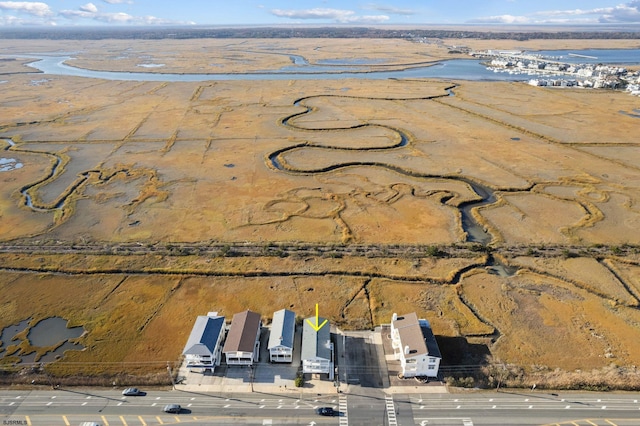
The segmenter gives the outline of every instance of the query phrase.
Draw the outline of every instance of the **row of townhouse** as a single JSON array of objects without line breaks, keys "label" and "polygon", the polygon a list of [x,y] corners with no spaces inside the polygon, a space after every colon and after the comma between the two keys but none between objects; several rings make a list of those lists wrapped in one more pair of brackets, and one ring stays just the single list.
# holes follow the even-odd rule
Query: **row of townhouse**
[{"label": "row of townhouse", "polygon": [[[260,341],[262,322],[259,313],[247,311],[235,314],[226,334],[225,317],[219,315],[215,312],[211,312],[207,315],[197,317],[189,337],[183,351],[187,368],[191,370],[214,370],[224,360],[229,366],[250,366],[259,361]],[[311,321],[316,321],[314,317],[304,321],[301,354],[301,360],[304,373],[328,374],[332,379],[334,370],[333,347],[330,338],[330,328],[328,323],[318,329],[311,326]],[[284,309],[274,312],[268,346],[270,361],[276,363],[291,363],[293,359],[296,315],[291,311]],[[326,320],[320,317],[320,325]]]}]

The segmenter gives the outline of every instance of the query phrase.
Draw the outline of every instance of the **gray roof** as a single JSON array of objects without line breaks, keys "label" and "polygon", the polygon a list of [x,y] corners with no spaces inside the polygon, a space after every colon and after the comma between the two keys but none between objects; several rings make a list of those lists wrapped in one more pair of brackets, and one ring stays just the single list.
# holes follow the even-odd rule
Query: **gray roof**
[{"label": "gray roof", "polygon": [[242,352],[253,352],[255,343],[259,333],[261,323],[260,318],[260,314],[248,310],[235,314],[232,321],[223,350],[224,353],[241,351]]},{"label": "gray roof", "polygon": [[429,322],[427,320],[421,319],[419,321],[422,332],[428,351],[429,357],[442,358],[437,341],[436,340]]},{"label": "gray roof", "polygon": [[211,355],[214,351],[222,328],[224,327],[225,321],[225,317],[198,316],[193,327],[190,335],[183,351],[183,355],[191,354],[192,355]]},{"label": "gray roof", "polygon": [[295,328],[295,313],[285,309],[274,312],[268,346],[268,350],[278,346],[282,346],[290,348],[293,348]]},{"label": "gray roof", "polygon": [[[330,338],[330,326],[328,322],[316,332],[311,325],[316,323],[316,317],[315,316],[306,319],[303,324],[303,334],[301,354],[301,360],[317,358],[331,359]],[[325,320],[325,318],[318,318],[318,324],[322,324]]]},{"label": "gray roof", "polygon": [[394,328],[398,331],[402,348],[400,349],[404,352],[407,346],[409,351],[406,355],[407,356],[427,355],[429,353],[425,341],[416,313],[406,314],[398,317],[393,323]]}]

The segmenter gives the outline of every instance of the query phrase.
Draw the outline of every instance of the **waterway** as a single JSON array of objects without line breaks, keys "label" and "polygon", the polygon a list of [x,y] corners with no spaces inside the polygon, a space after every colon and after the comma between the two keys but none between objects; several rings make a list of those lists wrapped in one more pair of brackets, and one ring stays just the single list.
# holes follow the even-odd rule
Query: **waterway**
[{"label": "waterway", "polygon": [[550,50],[531,52],[529,53],[539,54],[548,57],[553,57],[562,62],[574,64],[597,64],[636,65],[640,65],[640,49],[588,49],[586,50]]},{"label": "waterway", "polygon": [[[237,80],[333,80],[350,78],[367,79],[439,78],[463,80],[490,81],[523,81],[538,74],[521,74],[495,73],[484,66],[477,59],[455,59],[417,66],[413,65],[408,69],[389,71],[372,71],[372,66],[379,66],[381,62],[367,63],[363,60],[327,60],[317,64],[310,64],[304,56],[288,54],[293,64],[277,70],[252,73],[212,73],[206,74],[97,71],[74,67],[66,63],[72,56],[53,56],[25,54],[16,56],[37,59],[30,66],[48,75],[61,75],[113,80],[136,81],[180,81],[187,82]],[[640,49],[608,49],[610,50],[542,51],[533,53],[556,57],[562,56],[562,60],[571,63],[640,64]],[[570,53],[596,57],[597,59],[567,56]]]},{"label": "waterway", "polygon": [[439,62],[431,66],[422,66],[403,70],[391,71],[376,71],[368,72],[366,67],[358,68],[346,68],[339,66],[317,65],[306,65],[288,66],[276,71],[259,73],[233,73],[190,74],[135,72],[98,71],[79,68],[71,66],[66,63],[72,57],[19,55],[23,57],[31,57],[37,60],[28,65],[47,75],[61,75],[121,81],[158,81],[189,82],[239,80],[336,80],[349,78],[368,79],[415,78],[442,78],[467,80],[514,81],[527,79],[521,75],[496,74],[482,66],[478,60],[468,59],[461,59]]}]

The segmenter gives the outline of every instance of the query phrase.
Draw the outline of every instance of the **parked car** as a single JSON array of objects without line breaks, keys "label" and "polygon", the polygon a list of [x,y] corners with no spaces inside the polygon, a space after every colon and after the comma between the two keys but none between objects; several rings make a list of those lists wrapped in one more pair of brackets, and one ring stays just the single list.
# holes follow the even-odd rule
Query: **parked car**
[{"label": "parked car", "polygon": [[320,407],[316,409],[316,413],[319,415],[326,416],[334,416],[338,413],[331,407]]},{"label": "parked car", "polygon": [[181,406],[178,404],[169,404],[164,406],[163,411],[166,413],[180,413],[181,409]]},{"label": "parked car", "polygon": [[142,392],[137,388],[126,388],[126,389],[122,391],[122,395],[129,396],[138,396],[142,394]]}]

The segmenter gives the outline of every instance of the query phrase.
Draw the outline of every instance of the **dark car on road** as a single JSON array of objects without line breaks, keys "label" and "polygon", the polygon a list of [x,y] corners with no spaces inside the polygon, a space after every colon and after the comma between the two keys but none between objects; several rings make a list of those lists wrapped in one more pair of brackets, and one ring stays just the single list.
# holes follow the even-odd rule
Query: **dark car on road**
[{"label": "dark car on road", "polygon": [[315,410],[318,415],[327,416],[334,416],[338,413],[331,407],[320,407]]},{"label": "dark car on road", "polygon": [[169,404],[164,406],[163,411],[166,413],[176,413],[176,414],[181,412],[181,406],[178,404]]}]

